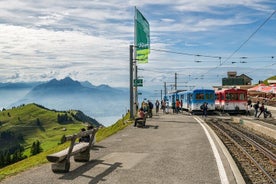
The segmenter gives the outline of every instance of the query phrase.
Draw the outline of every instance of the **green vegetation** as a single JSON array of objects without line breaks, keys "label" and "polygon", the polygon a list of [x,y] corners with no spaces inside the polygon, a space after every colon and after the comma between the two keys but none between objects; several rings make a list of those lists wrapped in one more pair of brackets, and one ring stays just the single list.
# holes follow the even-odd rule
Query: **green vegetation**
[{"label": "green vegetation", "polygon": [[[25,170],[48,162],[46,158],[47,155],[64,149],[68,147],[69,143],[59,144],[64,136],[65,135],[70,135],[78,132],[85,126],[84,121],[80,121],[80,117],[84,114],[80,114],[76,111],[72,111],[60,112],[47,109],[35,104],[29,104],[21,107],[5,110],[0,112],[0,132],[9,130],[15,133],[15,135],[21,135],[21,139],[23,138],[23,141],[18,140],[18,142],[26,148],[24,154],[29,157],[25,159],[0,169],[0,181],[8,176],[14,175]],[[108,127],[100,128],[96,135],[96,140],[98,142],[115,133],[123,129],[127,126],[132,123],[129,119],[129,113],[126,116],[119,120],[114,124]],[[39,140],[40,153],[31,156],[34,146]],[[58,122],[58,115],[60,120],[63,122]],[[76,119],[76,114],[79,114],[79,115]]]},{"label": "green vegetation", "polygon": [[[57,145],[57,140],[60,140],[61,136],[65,134],[70,134],[78,132],[81,128],[86,125],[81,120],[77,120],[73,117],[79,112],[77,111],[58,111],[50,110],[36,104],[29,104],[27,105],[23,105],[19,107],[6,110],[4,109],[0,113],[0,131],[1,135],[0,138],[0,142],[1,146],[0,151],[12,150],[19,145],[23,145],[24,149],[25,149],[24,153],[26,156],[30,156],[30,150],[34,142],[39,141],[41,145],[42,150],[47,150]],[[92,122],[85,122],[90,124]]]},{"label": "green vegetation", "polygon": [[262,82],[264,82],[264,84],[268,85],[268,80],[276,80],[276,76],[271,76],[273,77],[270,77]]}]

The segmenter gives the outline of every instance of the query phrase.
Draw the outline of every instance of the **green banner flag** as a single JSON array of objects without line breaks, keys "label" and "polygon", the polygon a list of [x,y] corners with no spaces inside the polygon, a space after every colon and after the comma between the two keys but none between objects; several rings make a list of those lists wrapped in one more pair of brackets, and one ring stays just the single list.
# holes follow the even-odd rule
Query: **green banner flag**
[{"label": "green banner flag", "polygon": [[136,55],[136,59],[137,59],[139,64],[142,63],[148,63],[148,56],[150,52],[150,30],[148,21],[145,18],[139,10],[135,8],[135,37]]}]

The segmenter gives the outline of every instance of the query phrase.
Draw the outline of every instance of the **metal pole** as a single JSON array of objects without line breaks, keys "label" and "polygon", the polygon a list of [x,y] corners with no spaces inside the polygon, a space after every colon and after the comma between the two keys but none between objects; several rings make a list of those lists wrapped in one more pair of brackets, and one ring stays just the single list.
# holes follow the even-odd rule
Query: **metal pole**
[{"label": "metal pole", "polygon": [[159,101],[162,101],[162,88],[161,91],[161,100]]},{"label": "metal pole", "polygon": [[[134,114],[138,113],[136,111],[136,107],[138,104],[138,88],[136,84],[134,87],[134,105],[135,103]],[[138,68],[136,63],[136,59],[134,62],[135,64],[134,63],[135,75],[135,79],[137,82],[138,76]]]},{"label": "metal pole", "polygon": [[175,73],[175,92],[177,89],[177,73]]},{"label": "metal pole", "polygon": [[167,92],[166,81],[165,83],[164,81],[164,95],[166,98]]},{"label": "metal pole", "polygon": [[130,45],[129,56],[129,63],[130,61],[129,66],[130,78],[129,80],[130,84],[129,89],[130,87],[130,119],[134,119],[134,113],[133,109],[134,105],[133,98],[134,100],[133,95],[133,45]]}]

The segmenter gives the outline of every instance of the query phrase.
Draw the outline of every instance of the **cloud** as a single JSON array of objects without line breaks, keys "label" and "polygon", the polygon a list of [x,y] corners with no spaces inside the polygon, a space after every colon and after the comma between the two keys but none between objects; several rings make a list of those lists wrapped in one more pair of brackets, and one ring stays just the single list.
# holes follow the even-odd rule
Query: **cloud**
[{"label": "cloud", "polygon": [[[146,66],[138,65],[145,71],[139,71],[145,78],[147,84],[157,82],[162,85],[166,78],[170,79],[175,72],[193,75],[200,75],[210,68],[218,66],[219,59],[199,58],[192,56],[157,51],[162,49],[171,51],[227,57],[244,41],[271,12],[275,4],[266,0],[243,0],[239,1],[219,0],[210,1],[200,0],[196,1],[188,0],[176,0],[172,2],[168,0],[150,1],[143,0],[139,1],[135,0],[125,1],[120,0],[90,1],[86,0],[80,1],[55,0],[39,1],[28,0],[24,1],[18,0],[10,1],[2,0],[0,4],[0,61],[1,65],[0,72],[0,81],[45,80],[70,76],[77,80],[87,80],[96,84],[102,83],[127,87],[129,82],[129,45],[133,44],[134,36],[134,6],[141,10],[150,23],[151,35],[151,46],[150,61]],[[243,55],[256,57],[263,53],[267,55],[275,55],[275,17],[243,48],[239,56]],[[195,63],[197,59],[201,59],[202,63]],[[262,66],[258,63],[250,64],[256,66]],[[230,60],[227,66],[232,67]]]}]

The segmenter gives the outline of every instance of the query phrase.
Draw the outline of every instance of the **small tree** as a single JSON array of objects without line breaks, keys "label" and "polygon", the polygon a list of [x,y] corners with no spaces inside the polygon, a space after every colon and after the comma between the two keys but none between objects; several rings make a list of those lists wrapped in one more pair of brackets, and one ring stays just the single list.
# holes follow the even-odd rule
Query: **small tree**
[{"label": "small tree", "polygon": [[33,143],[31,149],[30,153],[31,151],[31,155],[35,155],[43,151],[42,147],[41,149],[41,144],[38,140],[34,142]]},{"label": "small tree", "polygon": [[63,135],[60,140],[60,143],[58,144],[62,144],[66,142],[66,137],[67,136]]},{"label": "small tree", "polygon": [[37,118],[36,123],[37,126],[41,126],[41,123],[39,118]]}]

